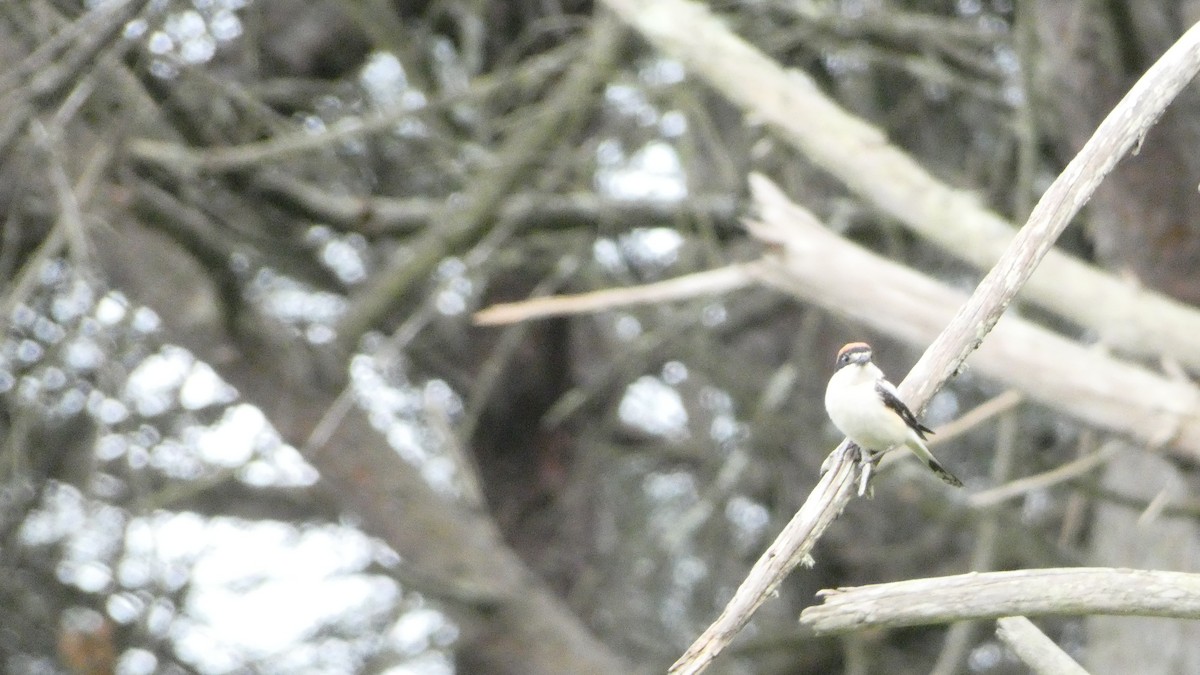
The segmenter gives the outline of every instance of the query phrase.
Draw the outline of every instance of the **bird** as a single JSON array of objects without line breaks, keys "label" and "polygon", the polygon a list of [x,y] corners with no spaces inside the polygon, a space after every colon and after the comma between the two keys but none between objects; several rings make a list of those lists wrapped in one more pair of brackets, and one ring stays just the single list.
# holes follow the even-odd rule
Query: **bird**
[{"label": "bird", "polygon": [[901,399],[896,388],[872,361],[872,350],[869,344],[862,342],[852,342],[839,349],[835,362],[835,371],[828,384],[825,395],[826,411],[836,427],[866,453],[860,495],[865,492],[871,466],[881,454],[902,445],[908,448],[945,482],[956,487],[962,487],[963,483],[937,460],[930,451],[926,442],[932,430],[918,422],[914,414]]}]

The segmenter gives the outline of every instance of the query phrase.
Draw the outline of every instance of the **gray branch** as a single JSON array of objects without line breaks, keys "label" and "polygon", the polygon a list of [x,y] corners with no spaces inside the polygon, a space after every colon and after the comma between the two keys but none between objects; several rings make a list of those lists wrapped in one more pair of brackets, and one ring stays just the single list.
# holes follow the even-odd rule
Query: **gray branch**
[{"label": "gray branch", "polygon": [[991,619],[1008,616],[1079,615],[1099,614],[1152,616],[1200,620],[1200,574],[1107,568],[1053,568],[1045,569],[966,574],[822,591],[823,604],[805,608],[800,617],[801,624],[818,634],[834,634],[870,628],[940,624],[973,619]]}]

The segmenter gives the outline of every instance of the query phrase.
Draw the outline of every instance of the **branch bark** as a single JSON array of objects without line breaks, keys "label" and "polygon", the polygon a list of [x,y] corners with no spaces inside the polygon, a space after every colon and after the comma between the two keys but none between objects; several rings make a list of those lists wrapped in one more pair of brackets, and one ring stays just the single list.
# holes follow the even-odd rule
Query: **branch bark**
[{"label": "branch bark", "polygon": [[971,619],[989,619],[1018,615],[1027,616],[1103,614],[1153,616],[1188,619],[1200,619],[1200,574],[1109,568],[1052,568],[1045,569],[966,574],[822,591],[823,604],[806,608],[800,615],[800,623],[817,634],[833,634],[872,628],[938,624]]},{"label": "branch bark", "polygon": [[[823,94],[806,74],[787,69],[738,37],[705,7],[689,0],[605,0],[608,5],[666,55],[677,59],[746,112],[768,123],[786,140],[873,205],[949,253],[983,270],[993,266],[1014,238],[1013,225],[983,206],[970,194],[940,182],[904,152],[889,143],[881,131],[843,109]],[[1155,292],[1145,290],[1060,252],[1052,250],[1024,289],[1021,297],[1101,334],[1106,343],[1123,352],[1141,356],[1171,355],[1192,369],[1200,369],[1200,312]],[[1151,100],[1160,95],[1168,99],[1192,77],[1196,36],[1193,28],[1164,59],[1175,61],[1175,82],[1130,90],[1151,109],[1165,102]],[[1143,127],[1133,138],[1139,137],[1158,116],[1136,115]],[[1098,180],[1110,167],[1090,176]],[[1122,122],[1110,115],[1112,126]],[[1124,153],[1112,153],[1113,162]]]}]

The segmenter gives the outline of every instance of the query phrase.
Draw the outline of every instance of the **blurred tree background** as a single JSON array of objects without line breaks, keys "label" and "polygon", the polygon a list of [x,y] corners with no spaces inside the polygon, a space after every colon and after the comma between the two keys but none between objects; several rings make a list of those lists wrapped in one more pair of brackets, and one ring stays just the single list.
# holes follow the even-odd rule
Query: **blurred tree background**
[{"label": "blurred tree background", "polygon": [[[647,283],[754,257],[763,250],[737,223],[748,210],[746,174],[765,172],[844,237],[968,290],[981,275],[903,228],[639,37],[601,4],[571,0],[27,0],[0,4],[0,664],[9,673],[661,673],[704,628],[817,480],[820,462],[838,441],[820,402],[838,345],[868,339],[897,380],[920,352],[768,288],[498,328],[473,325],[472,313],[493,303]],[[936,176],[1017,223],[1130,84],[1200,15],[1200,3],[1061,0],[759,0],[710,4],[733,31],[876,126]],[[975,570],[1082,564],[1197,570],[1196,467],[1126,444],[1101,470],[1065,484],[1032,490],[991,510],[973,509],[911,461],[884,472],[872,501],[856,500],[818,545],[815,568],[797,571],[712,670],[721,673],[1016,673],[1022,668],[983,626],[909,629],[821,639],[803,637],[794,619],[818,589]],[[1183,95],[1059,243],[1064,250],[1187,303],[1200,304],[1199,98]],[[938,456],[975,490],[1053,468],[1111,441],[1038,405],[1021,405],[937,448]],[[1184,621],[1060,618],[1042,627],[1097,672],[1200,673],[1200,634]],[[925,420],[936,429],[1004,391],[967,371],[933,401]],[[1104,337],[1030,306],[1012,309],[1088,344]]]}]

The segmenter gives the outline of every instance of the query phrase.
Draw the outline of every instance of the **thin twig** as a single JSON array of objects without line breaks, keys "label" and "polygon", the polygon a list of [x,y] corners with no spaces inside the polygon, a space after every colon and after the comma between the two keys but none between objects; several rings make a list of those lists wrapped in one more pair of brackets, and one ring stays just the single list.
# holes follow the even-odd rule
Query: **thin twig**
[{"label": "thin twig", "polygon": [[986,509],[1011,499],[1028,494],[1033,491],[1051,487],[1087,474],[1101,466],[1118,453],[1125,444],[1121,441],[1110,441],[1102,446],[1097,452],[1084,456],[1045,472],[1021,478],[996,487],[973,494],[968,499],[968,504],[973,508]]},{"label": "thin twig", "polygon": [[557,87],[525,124],[508,136],[496,155],[493,169],[485,175],[476,176],[460,200],[450,200],[421,238],[388,269],[380,273],[351,303],[336,328],[342,345],[352,345],[405,295],[413,285],[424,279],[442,258],[479,239],[500,205],[527,170],[552,143],[561,140],[567,126],[582,123],[582,111],[592,99],[595,91],[608,76],[619,54],[624,35],[622,27],[608,14],[598,11],[592,25],[585,55],[576,62]]},{"label": "thin twig", "polygon": [[[1085,485],[1079,488],[1079,492],[1098,501],[1112,504],[1144,512],[1150,503],[1142,496],[1124,493],[1108,488]],[[1177,496],[1175,500],[1163,505],[1161,509],[1161,516],[1180,518],[1200,519],[1200,500],[1179,500]]]},{"label": "thin twig", "polygon": [[1015,108],[1013,123],[1017,145],[1015,174],[1012,208],[1016,218],[1026,218],[1036,195],[1034,185],[1039,156],[1039,129],[1035,106],[1036,86],[1034,72],[1039,56],[1036,34],[1037,22],[1035,0],[1020,0],[1014,13],[1013,47],[1018,59],[1019,69],[1015,84],[1019,84],[1020,99]]},{"label": "thin twig", "polygon": [[939,427],[935,436],[930,438],[929,444],[932,448],[950,441],[970,431],[991,419],[1014,409],[1024,400],[1024,396],[1017,390],[1010,389],[983,403],[950,422]]},{"label": "thin twig", "polygon": [[474,314],[474,322],[478,325],[501,325],[545,317],[587,313],[616,308],[659,303],[727,292],[753,284],[755,279],[748,273],[744,265],[733,265],[713,270],[681,276],[664,281],[632,287],[607,289],[581,294],[539,297],[517,302],[496,304]]},{"label": "thin twig", "polygon": [[[1090,498],[1082,490],[1074,490],[1069,493],[1063,509],[1063,514],[1059,525],[1058,540],[1059,546],[1066,547],[1076,540],[1085,526],[1086,518],[1089,511]],[[1077,459],[1096,453],[1099,446],[1098,433],[1095,429],[1088,428],[1083,430],[1075,444],[1074,455]]]},{"label": "thin twig", "polygon": [[[70,257],[77,267],[84,268],[89,255],[84,214],[66,171],[59,136],[50,132],[39,120],[33,119],[30,125],[31,135],[37,145],[41,146],[48,159],[47,165],[48,181],[54,191],[58,208],[58,219],[54,227],[63,227]],[[56,133],[61,132],[61,128],[55,128]]]}]

